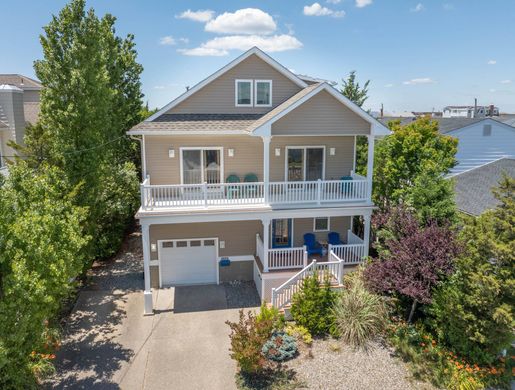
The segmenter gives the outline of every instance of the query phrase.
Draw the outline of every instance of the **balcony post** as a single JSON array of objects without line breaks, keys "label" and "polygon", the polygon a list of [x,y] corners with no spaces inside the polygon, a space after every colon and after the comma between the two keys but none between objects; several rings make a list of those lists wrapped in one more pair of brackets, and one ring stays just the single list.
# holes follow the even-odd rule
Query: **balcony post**
[{"label": "balcony post", "polygon": [[203,191],[204,203],[204,207],[207,208],[208,206],[208,199],[207,186],[207,182],[204,182],[203,185]]},{"label": "balcony post", "polygon": [[368,257],[369,253],[370,237],[370,233],[371,215],[364,215],[364,235],[363,239],[364,243],[364,258]]},{"label": "balcony post", "polygon": [[269,238],[270,234],[269,230],[270,226],[270,220],[268,219],[262,219],[263,229],[263,247],[264,259],[262,259],[263,265],[263,271],[268,273],[269,269],[268,264],[269,242]]},{"label": "balcony post", "polygon": [[153,315],[153,303],[151,286],[150,263],[150,249],[149,228],[149,224],[141,224],[142,234],[142,248],[143,252],[144,272],[144,315]]},{"label": "balcony post", "polygon": [[264,199],[265,203],[269,203],[269,174],[270,168],[269,170],[270,160],[270,148],[271,136],[263,136],[263,171],[264,193]]},{"label": "balcony post", "polygon": [[322,183],[321,179],[318,179],[317,182],[317,204],[320,205],[321,203],[321,197]]},{"label": "balcony post", "polygon": [[368,140],[368,147],[367,170],[367,200],[371,201],[372,189],[373,172],[374,164],[374,144],[375,140],[373,134],[367,136]]}]

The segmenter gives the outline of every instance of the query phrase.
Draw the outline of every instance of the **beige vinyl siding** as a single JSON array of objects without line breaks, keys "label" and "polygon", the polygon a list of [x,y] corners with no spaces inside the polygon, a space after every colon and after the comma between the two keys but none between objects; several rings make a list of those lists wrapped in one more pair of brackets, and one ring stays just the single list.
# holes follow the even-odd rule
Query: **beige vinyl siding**
[{"label": "beige vinyl siding", "polygon": [[[146,169],[151,179],[151,184],[180,184],[180,147],[224,147],[223,155],[224,169],[223,176],[224,180],[231,174],[235,174],[239,176],[242,181],[245,175],[249,173],[255,173],[261,182],[263,179],[263,142],[261,138],[242,135],[243,136],[145,136]],[[171,147],[175,150],[175,158],[169,158],[168,152]],[[229,157],[227,149],[234,149],[234,157]]]},{"label": "beige vinyl siding", "polygon": [[[211,82],[166,113],[222,113],[226,114],[231,113],[266,113],[298,92],[302,88],[255,55],[253,55],[248,58],[216,79]],[[250,79],[255,80],[259,79],[268,80],[272,80],[272,107],[235,107],[235,79]]]},{"label": "beige vinyl siding", "polygon": [[327,135],[366,135],[370,133],[370,123],[360,117],[332,96],[326,91],[322,91],[277,121],[272,126],[272,135],[314,135],[318,134]]},{"label": "beige vinyl siding", "polygon": [[[225,241],[225,248],[219,248],[219,256],[239,256],[252,255],[255,253],[256,241],[256,234],[262,232],[262,225],[261,221],[255,220],[250,221],[214,222],[150,225],[150,240],[151,244],[157,244],[157,240],[176,239],[205,238],[217,238],[221,241]],[[158,256],[157,252],[151,252],[151,260],[157,260]]]},{"label": "beige vinyl siding", "polygon": [[23,97],[23,101],[26,102],[40,102],[40,91],[38,90],[24,90]]},{"label": "beige vinyl siding", "polygon": [[[270,181],[285,181],[286,151],[286,146],[325,146],[325,180],[337,179],[349,175],[354,163],[354,136],[344,136],[336,137],[332,136],[322,137],[292,137],[272,137],[270,149]],[[329,148],[335,147],[335,155],[331,157]],[[275,148],[281,148],[280,156],[275,155]]]},{"label": "beige vinyl siding", "polygon": [[[345,242],[347,234],[347,230],[350,229],[350,225],[351,217],[345,216],[347,217],[330,217],[330,230],[326,232],[313,232],[314,223],[313,218],[297,218],[293,220],[293,246],[298,247],[302,246],[304,242],[303,237],[304,233],[314,233],[318,241],[319,240],[327,240],[329,231],[334,231],[340,233],[340,239]],[[319,216],[323,218],[323,215]]]}]

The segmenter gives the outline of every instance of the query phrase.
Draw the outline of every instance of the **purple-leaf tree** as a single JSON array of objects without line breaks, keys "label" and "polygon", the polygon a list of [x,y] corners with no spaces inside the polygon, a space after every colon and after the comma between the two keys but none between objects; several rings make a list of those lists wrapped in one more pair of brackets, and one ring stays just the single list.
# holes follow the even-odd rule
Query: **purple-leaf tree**
[{"label": "purple-leaf tree", "polygon": [[453,272],[453,260],[459,252],[459,247],[455,239],[455,234],[448,226],[440,226],[431,222],[426,226],[421,227],[415,215],[403,207],[398,207],[387,212],[378,214],[373,220],[378,233],[379,242],[378,247],[379,258],[372,262],[365,271],[365,275],[368,285],[377,292],[404,295],[413,301],[408,319],[410,323],[418,303],[431,303],[432,288],[443,278]]}]

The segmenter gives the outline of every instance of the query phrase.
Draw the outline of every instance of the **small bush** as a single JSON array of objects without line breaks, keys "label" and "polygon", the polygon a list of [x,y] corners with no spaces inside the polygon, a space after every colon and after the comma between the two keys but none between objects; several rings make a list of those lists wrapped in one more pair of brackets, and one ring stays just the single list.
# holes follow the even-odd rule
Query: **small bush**
[{"label": "small bush", "polygon": [[283,332],[275,332],[270,339],[264,345],[262,349],[264,356],[273,361],[280,362],[293,358],[297,352],[297,346],[295,338]]},{"label": "small bush", "polygon": [[263,333],[263,337],[269,338],[275,330],[283,330],[285,322],[284,315],[281,314],[277,308],[272,306],[268,306],[264,300],[261,306],[260,311],[256,318],[257,323],[264,324],[260,328]]},{"label": "small bush", "polygon": [[383,298],[368,291],[366,288],[362,278],[362,270],[353,273],[346,278],[345,288],[338,295],[334,307],[333,307],[336,325],[340,336],[344,342],[356,347],[364,347],[366,344],[383,330],[387,321],[387,311]]},{"label": "small bush", "polygon": [[231,358],[237,362],[241,372],[248,374],[256,374],[264,370],[267,365],[267,361],[262,353],[263,346],[270,336],[269,329],[272,329],[272,321],[268,319],[257,320],[256,316],[251,311],[245,316],[243,309],[239,310],[239,321],[235,323],[228,321],[226,323],[231,329],[230,337],[231,343]]},{"label": "small bush", "polygon": [[285,328],[285,332],[289,335],[294,337],[298,340],[302,341],[303,343],[307,345],[311,345],[313,340],[311,335],[308,330],[304,327],[299,325],[292,324],[288,324]]},{"label": "small bush", "polygon": [[296,323],[304,327],[313,335],[323,335],[331,332],[334,328],[334,316],[332,310],[336,295],[329,287],[329,282],[327,277],[322,285],[319,279],[319,275],[315,275],[305,278],[300,292],[294,295],[292,301],[291,314]]}]

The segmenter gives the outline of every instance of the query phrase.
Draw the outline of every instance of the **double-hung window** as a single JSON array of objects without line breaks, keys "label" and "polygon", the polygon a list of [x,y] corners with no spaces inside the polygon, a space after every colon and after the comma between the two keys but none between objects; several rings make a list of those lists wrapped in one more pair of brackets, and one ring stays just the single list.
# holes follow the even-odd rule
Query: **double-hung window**
[{"label": "double-hung window", "polygon": [[206,182],[209,184],[216,184],[222,182],[222,168],[223,148],[200,148],[181,148],[182,182],[184,184],[198,184]]},{"label": "double-hung window", "polygon": [[238,107],[253,107],[253,80],[243,80],[239,79],[241,80],[236,80],[235,85],[236,93],[235,100],[235,105]]},{"label": "double-hung window", "polygon": [[272,104],[272,80],[255,80],[255,107],[270,107]]}]

